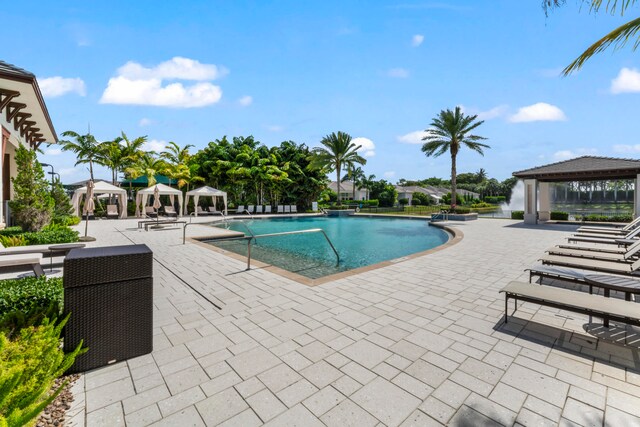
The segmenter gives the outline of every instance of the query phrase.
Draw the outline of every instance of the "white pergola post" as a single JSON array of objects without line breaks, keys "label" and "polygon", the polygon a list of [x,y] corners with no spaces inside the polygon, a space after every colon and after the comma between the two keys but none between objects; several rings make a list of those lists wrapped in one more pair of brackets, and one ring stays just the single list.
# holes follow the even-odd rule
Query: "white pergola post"
[{"label": "white pergola post", "polygon": [[533,179],[525,179],[524,182],[525,189],[524,194],[524,224],[537,224],[537,180]]},{"label": "white pergola post", "polygon": [[541,221],[550,221],[550,190],[549,192],[550,184],[547,182],[539,182],[538,186],[539,212],[538,219]]},{"label": "white pergola post", "polygon": [[638,184],[640,181],[640,175],[637,175],[635,180],[634,181],[634,212],[633,217],[634,219],[640,216],[640,198],[638,194]]}]

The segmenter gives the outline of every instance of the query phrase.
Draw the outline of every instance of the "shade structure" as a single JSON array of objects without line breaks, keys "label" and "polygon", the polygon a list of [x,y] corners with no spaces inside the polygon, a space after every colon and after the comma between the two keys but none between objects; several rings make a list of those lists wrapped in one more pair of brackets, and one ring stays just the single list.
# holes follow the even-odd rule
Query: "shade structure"
[{"label": "shade structure", "polygon": [[[118,218],[127,218],[127,192],[125,189],[115,186],[104,181],[97,181],[93,183],[93,195],[110,194],[117,195],[120,213]],[[87,192],[88,188],[85,186],[74,191],[71,201],[75,214],[79,216],[80,204],[82,198]]]},{"label": "shade structure", "polygon": [[[224,214],[227,215],[227,193],[223,191],[207,186],[204,186],[199,188],[192,190],[186,193],[186,201],[184,209],[184,215],[188,214],[187,210],[187,206],[189,201],[189,197],[193,197],[194,201],[194,206],[197,206],[200,197],[212,197],[213,203],[215,207],[216,203],[216,198],[220,196],[223,200],[224,208]],[[195,209],[194,216],[198,216],[197,208]]]},{"label": "shade structure", "polygon": [[144,208],[147,204],[149,196],[153,196],[157,188],[158,196],[169,195],[172,204],[176,196],[178,200],[179,208],[177,211],[178,215],[181,215],[183,207],[183,194],[181,190],[162,184],[157,184],[139,191],[136,196],[136,216],[141,217],[144,212]]}]

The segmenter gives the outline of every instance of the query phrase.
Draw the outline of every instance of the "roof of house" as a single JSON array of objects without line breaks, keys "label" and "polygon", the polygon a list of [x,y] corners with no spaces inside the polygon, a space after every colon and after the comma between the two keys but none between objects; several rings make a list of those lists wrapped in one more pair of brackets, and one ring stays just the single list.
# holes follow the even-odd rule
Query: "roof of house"
[{"label": "roof of house", "polygon": [[589,156],[584,156],[576,158],[515,172],[514,171],[512,176],[523,179],[536,179],[544,181],[566,181],[587,180],[610,179],[627,179],[636,178],[640,171],[640,160],[632,159]]},{"label": "roof of house", "polygon": [[0,108],[0,114],[4,113],[7,121],[12,123],[23,139],[35,148],[43,142],[50,143],[57,143],[58,139],[37,81],[36,76],[32,73],[4,61],[0,61]]}]

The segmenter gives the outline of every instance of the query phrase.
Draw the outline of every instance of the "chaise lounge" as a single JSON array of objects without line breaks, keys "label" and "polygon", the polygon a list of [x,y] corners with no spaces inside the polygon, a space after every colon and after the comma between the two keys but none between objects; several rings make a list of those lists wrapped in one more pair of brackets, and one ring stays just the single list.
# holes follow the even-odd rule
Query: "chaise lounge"
[{"label": "chaise lounge", "polygon": [[21,253],[23,254],[3,255],[0,256],[0,271],[13,270],[19,267],[29,267],[37,277],[44,275],[44,271],[41,265],[41,263],[43,256],[41,253]]}]

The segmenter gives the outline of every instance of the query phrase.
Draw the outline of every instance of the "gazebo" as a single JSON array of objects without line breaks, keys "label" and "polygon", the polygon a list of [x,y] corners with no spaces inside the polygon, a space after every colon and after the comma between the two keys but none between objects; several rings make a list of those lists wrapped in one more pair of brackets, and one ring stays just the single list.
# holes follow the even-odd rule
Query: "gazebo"
[{"label": "gazebo", "polygon": [[183,210],[183,194],[181,190],[159,183],[144,189],[137,192],[136,197],[136,217],[141,217],[144,212],[143,207],[147,205],[148,196],[152,196],[157,188],[159,192],[159,195],[169,195],[172,206],[177,195],[179,207],[177,211],[178,215],[181,215]]},{"label": "gazebo", "polygon": [[[119,213],[119,219],[127,218],[127,192],[124,188],[117,187],[104,181],[94,181],[94,195],[109,194],[118,195]],[[80,207],[80,203],[87,191],[87,187],[86,185],[74,191],[71,201],[76,215],[79,216]]]},{"label": "gazebo", "polygon": [[[222,197],[224,205],[224,214],[227,215],[227,193],[223,191],[207,186],[204,186],[197,189],[192,190],[186,193],[186,198],[184,208],[184,215],[188,215],[187,208],[189,201],[189,197],[193,197],[194,201],[194,206],[197,206],[200,197],[212,197],[214,207],[216,206],[216,197]],[[197,207],[195,210],[195,216],[198,216]]]},{"label": "gazebo", "polygon": [[541,166],[525,170],[514,172],[513,176],[523,180],[525,189],[524,200],[524,222],[528,224],[537,224],[538,220],[545,221],[550,219],[550,199],[549,184],[555,182],[590,181],[619,180],[633,180],[635,184],[634,199],[634,218],[640,216],[640,199],[637,191],[640,180],[640,160],[630,159],[588,156],[585,156]]}]

